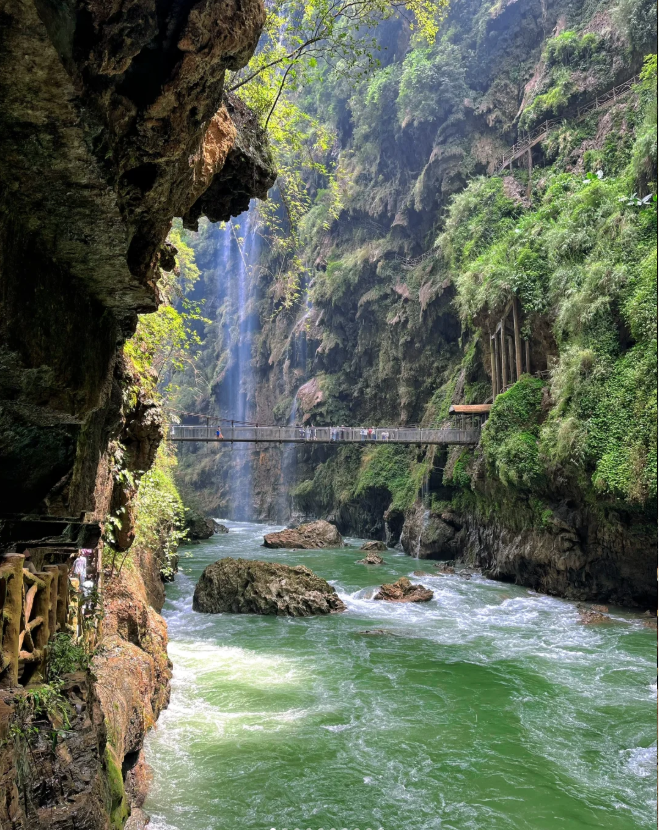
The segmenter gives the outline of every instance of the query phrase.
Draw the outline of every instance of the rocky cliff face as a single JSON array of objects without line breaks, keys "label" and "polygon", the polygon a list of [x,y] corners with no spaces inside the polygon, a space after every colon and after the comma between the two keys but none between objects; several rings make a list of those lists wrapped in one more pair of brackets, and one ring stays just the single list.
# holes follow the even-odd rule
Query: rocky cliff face
[{"label": "rocky cliff face", "polygon": [[[27,0],[0,5],[0,98],[3,102],[0,135],[0,302],[2,306],[0,415],[1,489],[5,512],[42,512],[57,491],[64,516],[95,511],[94,487],[99,459],[117,426],[122,384],[116,358],[122,341],[133,332],[138,313],[152,311],[158,306],[158,267],[172,258],[163,247],[173,216],[203,212],[197,201],[206,195],[202,210],[226,216],[244,209],[245,194],[264,197],[274,173],[262,135],[253,126],[243,136],[247,116],[231,117],[238,105],[223,102],[224,70],[244,65],[254,48],[265,16],[261,0],[224,7],[219,15],[215,3],[184,4],[164,11],[154,2],[134,2],[117,13],[98,4],[71,3],[65,7]],[[222,173],[227,158],[231,158],[231,173]]]},{"label": "rocky cliff face", "polygon": [[[411,555],[478,555],[492,572],[551,592],[647,604],[657,592],[649,567],[656,545],[656,433],[652,385],[657,360],[653,344],[656,312],[640,298],[652,296],[655,237],[649,214],[624,195],[636,191],[651,201],[656,188],[656,157],[651,98],[643,86],[584,113],[582,108],[640,71],[645,53],[654,53],[655,22],[648,2],[585,4],[514,2],[494,6],[466,0],[453,4],[437,44],[426,49],[412,43],[405,26],[392,20],[377,33],[387,50],[380,70],[353,90],[327,80],[309,110],[335,130],[340,208],[323,182],[309,181],[312,204],[303,223],[301,256],[306,266],[297,305],[284,309],[269,275],[284,270],[276,255],[267,255],[253,294],[258,297],[260,324],[252,356],[256,374],[251,409],[258,422],[370,425],[417,423],[438,425],[447,420],[451,403],[483,403],[492,398],[492,336],[516,301],[534,381],[499,399],[501,416],[479,450],[372,447],[262,448],[251,457],[256,514],[281,521],[323,516],[344,532],[401,542]],[[190,484],[208,492],[221,510],[227,494],[207,487],[219,478],[230,484],[229,466],[218,460],[191,462]],[[548,119],[556,119],[548,134],[501,172],[501,157],[512,143]],[[626,430],[623,412],[634,412]],[[633,255],[624,237],[636,240]]]},{"label": "rocky cliff face", "polygon": [[[225,70],[243,67],[254,51],[266,15],[261,0],[167,4],[141,0],[116,5],[90,2],[53,3],[48,0],[0,1],[0,509],[4,549],[21,540],[21,516],[71,517],[99,525],[111,511],[125,516],[115,540],[115,549],[127,552],[134,538],[132,507],[140,475],[152,465],[163,433],[159,408],[139,388],[122,354],[122,344],[134,332],[138,315],[158,308],[160,269],[172,270],[175,252],[165,241],[174,216],[193,222],[203,215],[225,219],[242,211],[251,197],[264,198],[275,177],[266,139],[246,107],[224,92]],[[86,675],[70,678],[63,690],[74,713],[69,734],[53,744],[52,729],[62,726],[48,716],[41,725],[29,758],[12,737],[22,691],[6,693],[2,706],[3,749],[0,755],[1,823],[8,828],[121,828],[132,807],[142,806],[146,776],[141,749],[144,736],[168,701],[170,672],[165,623],[157,613],[164,599],[157,551],[142,551],[134,564],[107,578],[103,649],[96,663],[97,684]],[[117,478],[118,454],[128,477]]]}]

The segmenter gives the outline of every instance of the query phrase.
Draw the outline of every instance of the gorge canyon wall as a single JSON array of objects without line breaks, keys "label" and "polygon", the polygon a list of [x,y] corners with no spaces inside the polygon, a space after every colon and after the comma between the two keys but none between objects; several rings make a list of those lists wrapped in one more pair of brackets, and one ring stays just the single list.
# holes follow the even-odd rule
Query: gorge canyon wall
[{"label": "gorge canyon wall", "polygon": [[[0,438],[0,520],[2,552],[51,551],[99,546],[109,517],[121,516],[113,542],[116,552],[128,552],[134,537],[133,505],[140,479],[153,463],[163,435],[161,414],[121,353],[124,342],[135,331],[138,315],[158,309],[160,269],[172,271],[176,251],[165,241],[174,216],[193,224],[202,214],[224,220],[243,211],[252,197],[264,198],[275,177],[266,139],[244,106],[224,92],[225,71],[244,67],[255,49],[266,15],[261,0],[220,5],[212,2],[169,4],[140,0],[115,6],[97,2],[0,1]],[[5,828],[118,828],[127,820],[134,829],[145,824],[140,812],[147,777],[141,753],[143,737],[168,701],[170,670],[165,622],[158,615],[163,599],[158,550],[141,550],[119,575],[113,565],[104,575],[103,639],[92,670],[66,676],[61,690],[72,720],[65,732],[52,711],[38,722],[28,750],[20,735],[20,714],[39,691],[24,687],[2,689],[0,821]]]},{"label": "gorge canyon wall", "polygon": [[[328,165],[335,175],[333,188],[322,175],[308,175],[309,207],[298,232],[304,269],[293,304],[284,304],[280,275],[286,265],[276,250],[265,250],[250,282],[250,314],[259,318],[252,350],[251,419],[263,423],[367,426],[445,423],[451,404],[492,401],[491,336],[516,301],[532,372],[496,400],[479,448],[366,447],[259,448],[251,453],[254,517],[285,522],[320,516],[334,521],[343,533],[383,539],[415,556],[471,559],[494,575],[555,594],[648,607],[656,605],[655,276],[656,132],[652,126],[656,21],[651,3],[469,2],[453,3],[434,46],[423,45],[401,21],[391,20],[377,31],[383,64],[369,79],[351,85],[328,74],[313,90],[300,93],[297,103],[335,132]],[[242,469],[229,449],[213,453],[189,448],[180,455],[179,478],[214,515],[231,515],[231,494]],[[217,314],[208,330],[203,359],[211,390],[185,399],[195,412],[219,413],[227,376],[237,365],[237,344]],[[219,240],[207,225],[193,241],[206,283],[200,291],[222,305],[227,289],[217,275]],[[502,171],[501,158],[514,142],[549,120],[554,124],[545,137]],[[634,89],[603,106],[591,106],[601,96],[630,79]]]}]

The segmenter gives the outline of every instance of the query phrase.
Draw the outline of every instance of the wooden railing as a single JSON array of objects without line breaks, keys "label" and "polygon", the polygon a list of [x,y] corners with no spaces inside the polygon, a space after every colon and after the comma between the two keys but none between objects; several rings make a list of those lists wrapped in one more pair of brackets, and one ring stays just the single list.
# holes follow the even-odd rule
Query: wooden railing
[{"label": "wooden railing", "polygon": [[[547,120],[537,127],[530,133],[524,135],[496,162],[494,175],[500,175],[507,166],[544,139],[552,128],[563,121],[560,117]],[[638,82],[640,77],[636,74],[634,77],[622,83],[600,96],[596,96],[594,100],[577,109],[576,119],[579,120],[592,112],[618,100],[628,94]]]},{"label": "wooden railing", "polygon": [[12,688],[45,678],[46,662],[49,641],[60,631],[68,631],[75,639],[82,634],[83,601],[80,586],[69,578],[69,568],[67,563],[45,565],[42,571],[34,573],[24,567],[25,557],[20,554],[6,554],[0,564],[0,603],[2,626],[0,634],[0,688]]}]

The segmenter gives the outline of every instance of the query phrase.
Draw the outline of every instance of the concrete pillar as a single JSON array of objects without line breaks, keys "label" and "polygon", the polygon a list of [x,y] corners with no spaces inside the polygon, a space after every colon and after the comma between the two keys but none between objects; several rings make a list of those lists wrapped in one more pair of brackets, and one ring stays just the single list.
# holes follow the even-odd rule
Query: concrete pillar
[{"label": "concrete pillar", "polygon": [[502,391],[505,391],[505,389],[508,384],[508,378],[507,369],[505,331],[505,322],[502,318],[501,322],[500,337],[501,369],[502,369]]},{"label": "concrete pillar", "polygon": [[33,607],[32,618],[42,617],[43,622],[32,630],[32,639],[35,650],[41,651],[41,660],[37,662],[37,670],[40,671],[43,679],[45,672],[45,667],[46,649],[50,636],[50,629],[49,625],[51,596],[51,588],[53,580],[53,572],[43,571],[36,574],[37,577],[45,583],[44,588],[39,588],[36,595]]},{"label": "concrete pillar", "polygon": [[68,611],[69,593],[68,566],[66,563],[57,565],[59,571],[58,590],[56,617],[56,626],[58,631],[65,631]]},{"label": "concrete pillar", "polygon": [[530,147],[527,151],[528,182],[527,187],[527,197],[530,201],[531,198],[532,186],[532,152]]},{"label": "concrete pillar", "polygon": [[532,373],[531,369],[530,348],[529,340],[527,339],[525,343],[526,370],[528,374]]},{"label": "concrete pillar", "polygon": [[495,362],[496,393],[498,395],[502,390],[500,380],[501,364],[499,350],[499,342],[498,333],[495,333],[493,340],[494,340]]},{"label": "concrete pillar", "polygon": [[513,300],[513,318],[514,326],[515,348],[515,362],[516,364],[517,380],[523,372],[522,363],[522,352],[521,345],[519,303],[516,297]]},{"label": "concrete pillar", "polygon": [[514,382],[516,379],[514,352],[513,339],[509,334],[506,338],[507,347],[508,363],[510,370],[510,374],[511,382]]},{"label": "concrete pillar", "polygon": [[49,565],[44,567],[44,572],[51,574],[52,578],[50,586],[49,609],[48,616],[49,638],[53,637],[56,632],[57,620],[57,611],[59,580],[59,569],[57,565]]},{"label": "concrete pillar", "polygon": [[497,394],[497,373],[495,356],[494,347],[494,340],[490,335],[490,353],[491,371],[492,389],[493,401]]}]

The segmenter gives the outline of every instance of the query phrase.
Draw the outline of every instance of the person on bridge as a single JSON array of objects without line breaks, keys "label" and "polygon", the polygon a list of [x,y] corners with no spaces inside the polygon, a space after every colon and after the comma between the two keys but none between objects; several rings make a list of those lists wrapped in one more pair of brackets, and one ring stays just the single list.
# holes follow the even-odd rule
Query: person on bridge
[{"label": "person on bridge", "polygon": [[216,431],[216,438],[219,440],[223,440],[223,435],[219,426],[218,429]]},{"label": "person on bridge", "polygon": [[361,428],[360,431],[360,437],[361,441],[365,441],[367,436],[367,432],[365,428]]}]

